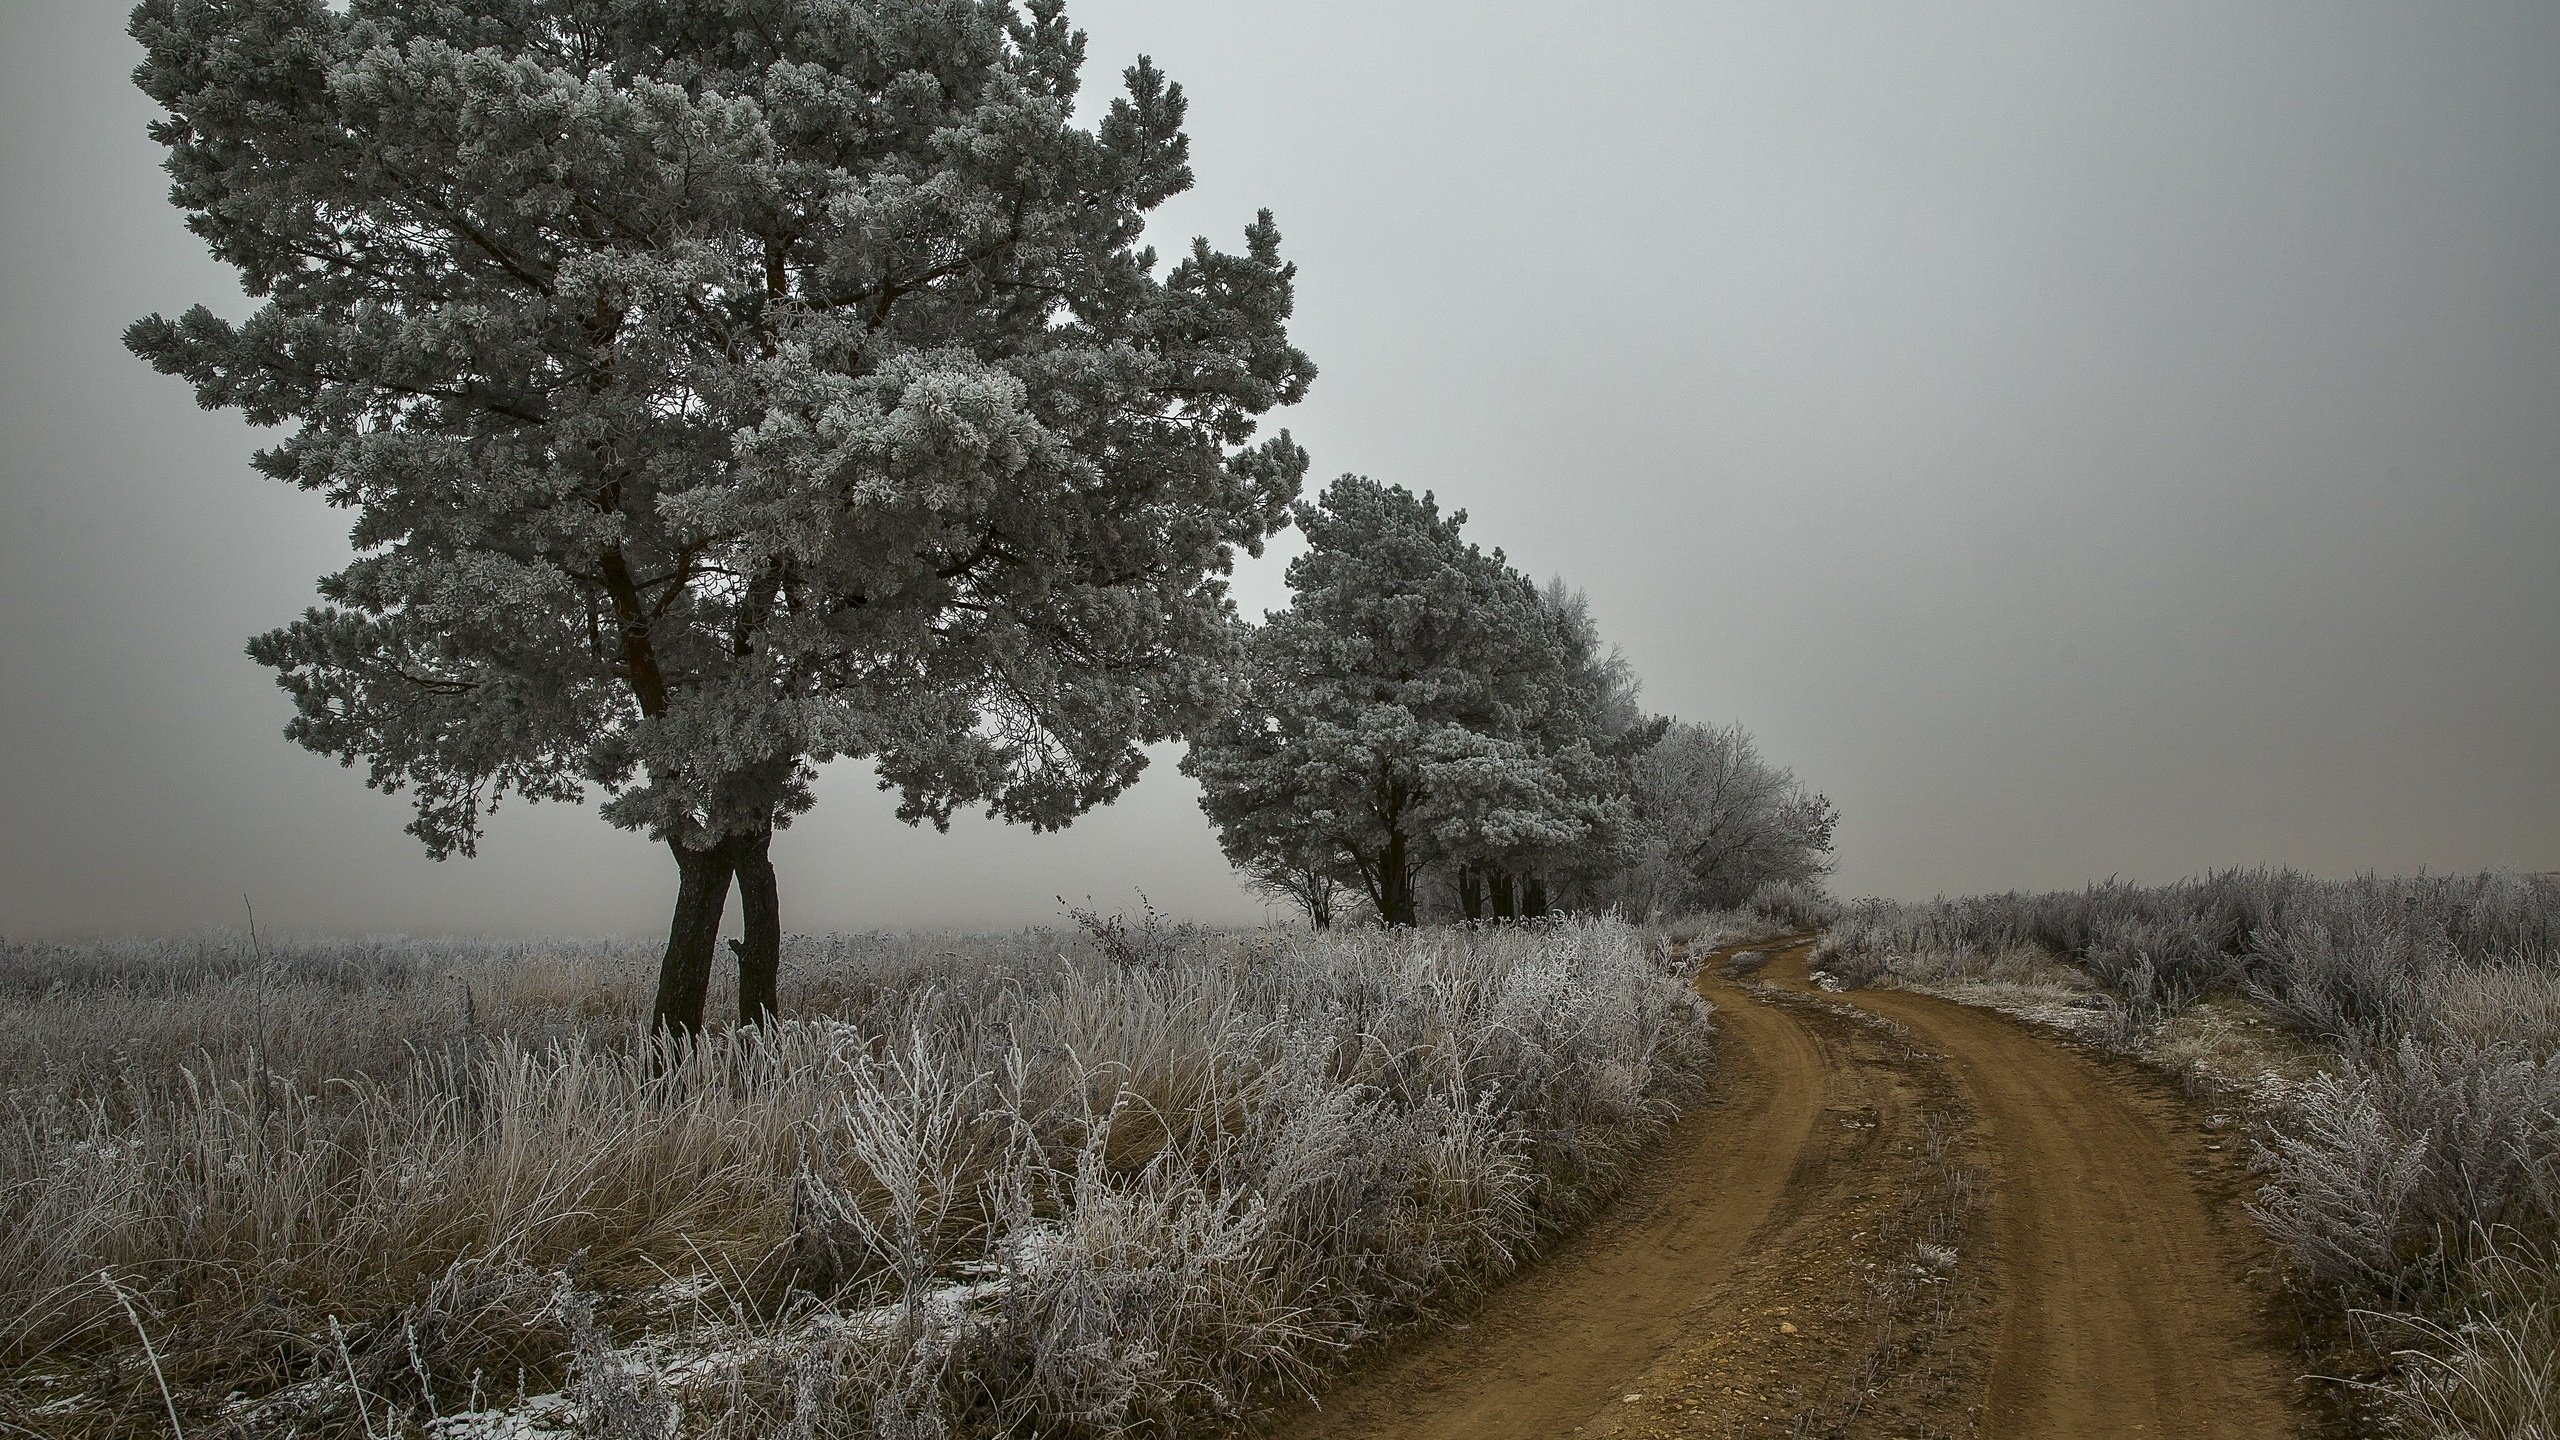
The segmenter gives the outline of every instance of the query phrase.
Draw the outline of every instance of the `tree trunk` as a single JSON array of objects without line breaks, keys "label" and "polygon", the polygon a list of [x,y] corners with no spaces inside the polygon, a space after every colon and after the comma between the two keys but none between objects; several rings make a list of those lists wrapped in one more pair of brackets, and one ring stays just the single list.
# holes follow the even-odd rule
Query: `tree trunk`
[{"label": "tree trunk", "polygon": [[1313,865],[1293,865],[1281,872],[1286,878],[1286,893],[1308,919],[1314,930],[1326,929],[1330,922],[1334,883],[1325,872]]},{"label": "tree trunk", "polygon": [[781,936],[777,879],[769,856],[770,830],[735,839],[735,871],[742,913],[743,939],[731,942],[738,964],[739,1017],[742,1024],[755,1025],[774,1018],[778,1012],[778,982]]},{"label": "tree trunk", "polygon": [[1514,878],[1507,870],[1495,869],[1490,872],[1492,906],[1494,918],[1498,921],[1509,921],[1517,917]]},{"label": "tree trunk", "polygon": [[1543,874],[1531,874],[1523,880],[1522,911],[1524,918],[1535,919],[1545,916],[1549,909],[1546,885]]},{"label": "tree trunk", "polygon": [[1391,831],[1380,862],[1378,902],[1382,921],[1389,925],[1413,927],[1417,922],[1412,870],[1408,862],[1406,837],[1399,831]]},{"label": "tree trunk", "polygon": [[1458,877],[1459,898],[1465,918],[1472,923],[1483,919],[1485,898],[1483,873],[1471,865],[1460,866]]},{"label": "tree trunk", "polygon": [[654,1033],[688,1038],[702,1029],[709,976],[717,947],[718,933],[735,864],[733,842],[725,841],[700,850],[668,842],[680,871],[679,893],[663,959],[651,1020]]}]

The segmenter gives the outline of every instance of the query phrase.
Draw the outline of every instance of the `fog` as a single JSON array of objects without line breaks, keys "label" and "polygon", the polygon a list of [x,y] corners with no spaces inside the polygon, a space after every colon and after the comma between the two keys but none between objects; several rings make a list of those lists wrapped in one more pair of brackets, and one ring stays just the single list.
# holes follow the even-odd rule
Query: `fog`
[{"label": "fog", "polygon": [[[1912,896],[2280,862],[2330,874],[2560,863],[2560,11],[2550,6],[1215,6],[1082,1],[1092,110],[1141,51],[1187,87],[1198,187],[1160,213],[1161,249],[1204,231],[1232,249],[1257,206],[1273,208],[1302,275],[1296,338],[1323,370],[1307,402],[1275,417],[1313,451],[1318,477],[1352,470],[1437,493],[1527,571],[1581,585],[1662,712],[1741,722],[1843,812],[1836,891]],[[344,552],[347,516],[248,470],[260,434],[127,355],[118,337],[141,314],[246,304],[168,205],[117,4],[4,0],[0,100],[0,935],[162,932],[241,923],[298,931],[644,932],[662,927],[674,877],[665,851],[574,808],[507,806],[474,861],[432,862],[402,830],[408,806],[279,737],[290,704],[241,643],[297,614]],[[901,826],[858,765],[829,771],[818,808],[775,843],[790,928],[1014,925],[1058,918],[1060,896],[1228,921],[1263,913],[1233,881],[1168,748],[1135,792],[1055,836],[964,818],[945,836]],[[1285,541],[1239,581],[1249,611],[1281,602]]]}]

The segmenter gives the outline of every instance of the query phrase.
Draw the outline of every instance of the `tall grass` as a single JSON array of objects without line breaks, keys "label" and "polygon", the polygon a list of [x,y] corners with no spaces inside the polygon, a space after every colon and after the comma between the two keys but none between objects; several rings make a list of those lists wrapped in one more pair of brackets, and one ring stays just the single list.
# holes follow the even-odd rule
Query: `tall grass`
[{"label": "tall grass", "polygon": [[1213,934],[1154,926],[947,941],[873,936],[792,942],[792,1021],[661,1051],[641,1033],[648,957],[624,946],[316,945],[251,956],[185,946],[0,951],[0,1374],[0,1405],[66,1434],[195,1427],[377,1435],[464,1410],[550,1405],[592,1434],[1124,1433],[1243,1413],[1372,1337],[1418,1323],[1515,1265],[1613,1186],[1624,1159],[1666,1122],[1706,1058],[1706,1010],[1665,960],[1620,923],[1588,921],[1478,933]]},{"label": "tall grass", "polygon": [[2493,874],[2322,882],[2290,871],[2247,870],[2150,888],[2111,883],[2080,891],[1854,906],[1823,942],[1821,964],[1853,983],[1919,983],[1977,974],[2024,951],[2070,960],[2106,989],[2118,1008],[2116,1037],[2136,1050],[2167,1021],[2208,995],[2242,996],[2325,1055],[2321,1072],[2266,1118],[2257,1218],[2288,1253],[2309,1291],[2395,1353],[2400,1365],[2383,1387],[2421,1434],[2548,1437],[2560,1374],[2548,1360],[2560,1277],[2560,882],[2549,876]]}]

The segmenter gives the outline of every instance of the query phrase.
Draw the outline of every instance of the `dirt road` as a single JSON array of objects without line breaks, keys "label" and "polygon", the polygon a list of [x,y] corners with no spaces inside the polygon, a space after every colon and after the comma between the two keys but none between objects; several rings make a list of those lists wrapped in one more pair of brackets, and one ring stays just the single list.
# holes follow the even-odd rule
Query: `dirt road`
[{"label": "dirt road", "polygon": [[2002,1016],[1913,992],[1860,992],[1854,1001],[1907,1026],[1949,1057],[1979,1112],[1996,1160],[1992,1190],[2003,1302],[1984,1405],[1988,1436],[2278,1437],[2288,1429],[2288,1365],[2264,1333],[2263,1308],[2236,1280],[2251,1262],[2246,1234],[2210,1211],[2192,1183],[2177,1136],[2097,1067]]},{"label": "dirt road", "polygon": [[2010,1437],[2278,1437],[2298,1433],[2288,1367],[2261,1293],[2243,1282],[2258,1258],[2244,1218],[2200,1194],[2195,1170],[2213,1165],[2169,1096],[2003,1017],[1903,991],[1821,995],[1805,983],[1806,945],[1780,947],[1755,977],[1727,978],[1725,955],[1710,957],[1698,983],[1720,1009],[1719,1095],[1685,1118],[1596,1226],[1490,1297],[1473,1320],[1380,1358],[1280,1422],[1274,1433],[1309,1440],[1467,1440],[1585,1435],[1711,1436],[1920,1434]]}]

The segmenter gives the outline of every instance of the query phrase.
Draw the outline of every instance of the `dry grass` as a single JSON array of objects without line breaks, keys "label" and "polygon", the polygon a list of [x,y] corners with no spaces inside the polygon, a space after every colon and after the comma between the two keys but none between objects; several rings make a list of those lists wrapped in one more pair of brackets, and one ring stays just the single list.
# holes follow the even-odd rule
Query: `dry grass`
[{"label": "dry grass", "polygon": [[2474,1247],[2478,1256],[2461,1291],[2465,1298],[2447,1319],[2377,1312],[2361,1315],[2379,1342],[2399,1342],[2400,1370],[2385,1398],[2424,1434],[2473,1440],[2545,1440],[2560,1433],[2560,1259],[2490,1236]]},{"label": "dry grass", "polygon": [[1613,1185],[1621,1161],[1664,1123],[1705,1060],[1705,1010],[1655,948],[1612,921],[1401,935],[1209,934],[1148,924],[1080,936],[796,938],[786,959],[792,1022],[663,1053],[640,1033],[648,957],[625,946],[318,945],[243,957],[218,946],[0,952],[0,1341],[0,1408],[41,1433],[385,1434],[563,1423],[603,1435],[1121,1433],[1238,1415],[1376,1333],[1410,1325],[1515,1265]]}]

